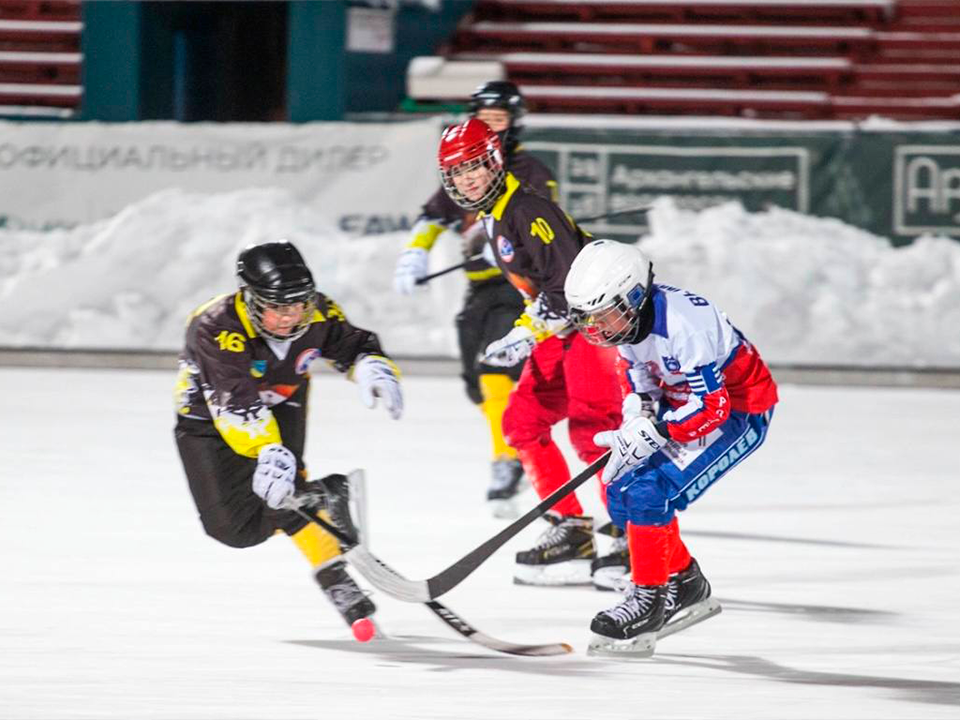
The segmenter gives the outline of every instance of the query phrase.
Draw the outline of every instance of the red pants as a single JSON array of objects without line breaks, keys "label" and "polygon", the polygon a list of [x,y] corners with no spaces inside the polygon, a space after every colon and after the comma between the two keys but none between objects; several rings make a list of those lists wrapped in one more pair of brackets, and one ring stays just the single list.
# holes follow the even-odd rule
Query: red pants
[{"label": "red pants", "polygon": [[[589,464],[605,451],[592,442],[597,432],[619,428],[621,420],[621,391],[615,368],[617,353],[614,348],[604,348],[590,345],[578,333],[565,338],[552,337],[538,344],[527,361],[517,385],[514,389],[503,417],[503,431],[508,443],[517,450],[525,471],[542,499],[570,479],[570,472],[559,449],[551,437],[551,427],[567,417],[570,441],[580,459]],[[571,494],[557,503],[552,509],[562,515],[583,515],[583,510],[575,495]]]}]

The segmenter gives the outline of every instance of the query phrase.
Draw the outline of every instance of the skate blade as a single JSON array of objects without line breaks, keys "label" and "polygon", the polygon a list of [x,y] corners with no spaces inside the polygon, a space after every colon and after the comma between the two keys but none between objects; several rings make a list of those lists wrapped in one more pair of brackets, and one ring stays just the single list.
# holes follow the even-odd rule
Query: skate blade
[{"label": "skate blade", "polygon": [[689,607],[683,613],[666,624],[658,633],[658,639],[661,639],[699,623],[721,612],[722,608],[718,601],[711,597]]},{"label": "skate blade", "polygon": [[592,583],[590,571],[591,560],[572,560],[548,565],[530,565],[514,564],[514,584],[533,586],[577,586],[588,585]]},{"label": "skate blade", "polygon": [[625,567],[610,566],[609,567],[601,568],[592,574],[592,581],[595,588],[601,591],[606,591],[623,592],[631,580],[629,572]]},{"label": "skate blade", "polygon": [[587,651],[588,656],[620,659],[627,660],[637,660],[651,657],[654,653],[657,640],[657,634],[652,632],[642,634],[630,639],[622,640],[594,634],[588,646]]}]

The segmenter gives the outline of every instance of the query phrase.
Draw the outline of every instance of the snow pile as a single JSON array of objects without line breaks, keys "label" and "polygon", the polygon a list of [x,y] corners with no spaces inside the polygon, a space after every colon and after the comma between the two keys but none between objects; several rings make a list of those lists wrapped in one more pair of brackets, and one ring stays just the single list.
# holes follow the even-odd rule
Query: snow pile
[{"label": "snow pile", "polygon": [[[0,346],[77,348],[178,349],[188,312],[212,296],[235,288],[234,263],[238,251],[250,243],[287,237],[303,251],[321,289],[337,300],[353,322],[380,333],[387,350],[398,355],[457,355],[453,319],[460,305],[464,279],[456,272],[434,282],[412,299],[397,296],[392,289],[392,272],[406,232],[350,239],[315,211],[281,189],[253,189],[215,195],[166,190],[130,206],[108,220],[70,230],[45,233],[0,230]],[[942,238],[921,238],[909,247],[896,249],[888,241],[834,220],[817,218],[777,209],[751,215],[734,203],[698,212],[680,211],[666,198],[650,213],[651,233],[641,243],[654,261],[658,280],[690,289],[716,302],[773,363],[960,367],[960,243]],[[457,240],[443,237],[431,254],[431,270],[459,262]]]},{"label": "snow pile", "polygon": [[[431,284],[428,298],[400,299],[393,294],[391,284],[395,258],[407,238],[405,232],[352,239],[282,189],[253,189],[216,195],[191,194],[167,189],[129,207],[110,219],[70,230],[45,233],[0,231],[0,301],[5,309],[0,318],[0,345],[79,348],[178,349],[182,341],[184,322],[190,311],[213,296],[236,288],[234,269],[237,254],[246,245],[284,237],[297,245],[309,263],[319,288],[341,303],[353,323],[380,331],[391,353],[452,355],[457,349],[450,329],[459,299],[458,277]],[[451,252],[438,254],[436,262],[456,262],[456,245],[448,242]]]},{"label": "snow pile", "polygon": [[678,211],[671,201],[661,200],[650,217],[652,233],[640,243],[654,261],[658,279],[702,294],[725,310],[733,322],[758,345],[763,355],[774,362],[822,365],[960,366],[960,243],[946,238],[923,237],[906,247],[894,248],[888,241],[833,219],[816,218],[776,208],[752,215],[733,203],[697,212]]}]

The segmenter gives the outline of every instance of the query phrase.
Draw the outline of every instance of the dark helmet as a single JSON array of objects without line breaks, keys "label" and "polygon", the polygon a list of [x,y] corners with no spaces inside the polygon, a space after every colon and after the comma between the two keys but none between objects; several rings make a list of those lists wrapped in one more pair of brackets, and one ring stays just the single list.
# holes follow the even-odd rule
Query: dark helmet
[{"label": "dark helmet", "polygon": [[508,155],[512,153],[519,141],[519,135],[522,129],[520,121],[526,111],[525,102],[518,88],[514,83],[507,81],[489,81],[479,86],[471,96],[470,105],[470,112],[474,115],[480,110],[486,108],[494,108],[506,110],[510,115],[509,127],[505,130],[498,133],[504,152]]},{"label": "dark helmet", "polygon": [[524,100],[518,88],[514,83],[507,81],[489,81],[479,86],[471,96],[470,111],[475,114],[479,110],[485,108],[499,108],[509,111],[512,125],[525,114],[526,108]]},{"label": "dark helmet", "polygon": [[[316,304],[316,290],[312,275],[299,251],[289,242],[282,240],[248,246],[239,254],[237,262],[237,276],[252,323],[259,333],[274,340],[295,340],[304,334],[309,327]],[[304,303],[304,311],[300,320],[284,335],[267,330],[263,323],[263,310]]]}]

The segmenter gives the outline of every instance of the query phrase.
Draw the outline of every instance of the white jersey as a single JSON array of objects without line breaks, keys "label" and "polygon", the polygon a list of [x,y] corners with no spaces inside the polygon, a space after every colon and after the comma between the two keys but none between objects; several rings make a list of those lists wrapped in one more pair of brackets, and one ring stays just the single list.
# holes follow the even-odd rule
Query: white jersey
[{"label": "white jersey", "polygon": [[621,345],[617,348],[626,363],[627,380],[633,392],[649,394],[672,408],[661,416],[673,438],[684,441],[703,435],[725,420],[731,409],[746,412],[764,412],[776,402],[776,388],[763,361],[723,312],[701,296],[669,285],[655,285],[651,300],[654,310],[654,324],[648,336],[641,343]]}]

